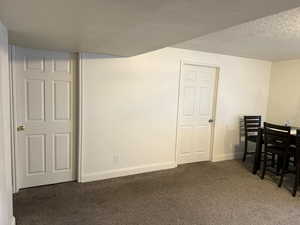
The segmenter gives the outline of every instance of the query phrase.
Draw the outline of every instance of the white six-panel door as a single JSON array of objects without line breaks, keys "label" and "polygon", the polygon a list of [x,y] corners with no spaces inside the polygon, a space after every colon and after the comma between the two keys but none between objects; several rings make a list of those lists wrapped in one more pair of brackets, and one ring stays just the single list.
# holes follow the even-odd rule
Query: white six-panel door
[{"label": "white six-panel door", "polygon": [[42,185],[75,180],[75,153],[73,124],[74,114],[74,93],[73,95],[75,67],[73,55],[69,53],[37,50],[13,47],[13,69],[12,67],[13,79],[15,128],[16,138],[15,142],[16,150],[16,154],[17,184],[18,188],[23,188]]},{"label": "white six-panel door", "polygon": [[210,160],[211,139],[213,120],[214,97],[216,80],[216,68],[182,63],[181,73],[179,105],[179,110],[177,130],[177,162],[180,164],[193,162]]}]

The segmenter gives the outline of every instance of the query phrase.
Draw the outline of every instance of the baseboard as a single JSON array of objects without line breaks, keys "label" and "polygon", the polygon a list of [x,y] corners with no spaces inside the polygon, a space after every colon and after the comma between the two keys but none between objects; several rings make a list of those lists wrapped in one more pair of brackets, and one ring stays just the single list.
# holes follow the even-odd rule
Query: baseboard
[{"label": "baseboard", "polygon": [[161,163],[146,165],[134,167],[125,168],[100,172],[96,173],[84,174],[81,180],[81,182],[88,182],[113,178],[131,175],[149,172],[157,171],[161,170],[170,169],[177,167],[177,164],[174,162],[169,162],[165,163]]},{"label": "baseboard", "polygon": [[229,153],[220,155],[214,156],[212,161],[215,162],[229,160],[237,159],[241,159],[243,155],[243,152],[235,152],[233,153]]},{"label": "baseboard", "polygon": [[12,217],[12,220],[11,225],[16,225],[16,222],[15,217]]}]

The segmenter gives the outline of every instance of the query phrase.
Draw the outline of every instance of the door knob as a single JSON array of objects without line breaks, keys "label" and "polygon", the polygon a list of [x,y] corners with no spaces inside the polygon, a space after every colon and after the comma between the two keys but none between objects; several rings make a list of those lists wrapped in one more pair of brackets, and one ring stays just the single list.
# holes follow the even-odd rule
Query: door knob
[{"label": "door knob", "polygon": [[212,123],[215,121],[213,119],[208,119],[210,120],[207,122]]},{"label": "door knob", "polygon": [[25,130],[25,126],[23,125],[21,125],[17,127],[17,131],[24,131]]}]

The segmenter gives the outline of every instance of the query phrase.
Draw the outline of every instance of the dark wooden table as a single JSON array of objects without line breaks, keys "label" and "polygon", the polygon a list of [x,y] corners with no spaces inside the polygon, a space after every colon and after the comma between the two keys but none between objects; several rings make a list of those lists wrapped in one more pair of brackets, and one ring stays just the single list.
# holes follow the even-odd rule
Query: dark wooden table
[{"label": "dark wooden table", "polygon": [[[252,173],[254,174],[258,173],[256,172],[260,169],[261,161],[261,157],[263,141],[263,133],[264,129],[263,128],[259,128],[258,131],[258,133],[256,145],[255,156],[253,168]],[[291,130],[291,143],[292,145],[296,144],[296,131],[300,128],[292,127]]]}]

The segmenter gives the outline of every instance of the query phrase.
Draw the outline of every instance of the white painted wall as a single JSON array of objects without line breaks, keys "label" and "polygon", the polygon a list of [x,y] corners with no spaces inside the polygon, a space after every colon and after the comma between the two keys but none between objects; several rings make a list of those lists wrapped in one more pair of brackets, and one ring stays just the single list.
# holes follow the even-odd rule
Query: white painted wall
[{"label": "white painted wall", "polygon": [[7,31],[0,21],[0,225],[10,225],[14,223],[12,211],[12,188],[11,165],[11,154],[10,131],[10,111],[9,104],[10,106],[9,97],[9,78],[8,55],[8,48]]},{"label": "white painted wall", "polygon": [[180,49],[172,48],[167,48],[133,57],[126,58],[103,55],[89,54],[82,54],[81,71],[83,86],[83,125],[82,156],[83,160],[81,173],[83,181],[88,181],[160,169],[176,167],[175,156],[176,128],[180,66],[180,60],[190,60],[210,64],[214,64],[220,67],[218,96],[217,103],[213,157],[214,161],[233,158],[240,155],[239,142],[239,116],[245,114],[266,114],[271,64],[270,62]]},{"label": "white painted wall", "polygon": [[269,101],[267,118],[269,122],[275,123],[282,124],[289,120],[291,125],[295,126],[300,127],[300,87],[299,89],[300,81],[300,60],[291,60],[287,61],[273,62],[272,67],[270,86],[270,94]]}]

